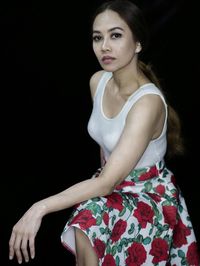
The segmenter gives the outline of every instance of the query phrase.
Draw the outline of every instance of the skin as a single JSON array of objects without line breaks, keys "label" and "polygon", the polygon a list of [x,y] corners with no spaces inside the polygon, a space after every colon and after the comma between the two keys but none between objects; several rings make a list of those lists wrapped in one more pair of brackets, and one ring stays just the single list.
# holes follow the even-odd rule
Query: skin
[{"label": "skin", "polygon": [[[165,116],[165,111],[163,103],[160,97],[155,95],[145,95],[131,108],[127,117],[125,127],[122,135],[118,143],[109,158],[103,170],[98,178],[88,179],[74,185],[59,193],[39,201],[32,205],[22,217],[14,226],[11,235],[9,243],[10,250],[9,253],[10,260],[16,256],[19,264],[24,260],[28,262],[30,258],[35,258],[35,238],[41,224],[43,217],[49,213],[65,209],[71,207],[76,204],[94,197],[99,197],[111,194],[116,185],[120,184],[136,165],[151,140],[156,138],[161,134]],[[107,85],[103,101],[103,110],[106,116],[112,118],[119,112],[129,96],[142,85],[151,82],[137,69],[138,55],[142,48],[139,42],[135,41],[128,26],[119,16],[116,12],[108,10],[98,15],[95,20],[93,26],[93,46],[94,52],[103,70],[95,73],[90,80],[91,95],[94,96],[98,82],[101,77],[104,70],[113,72],[113,76]],[[98,265],[97,257],[86,235],[77,229],[76,232],[76,242],[78,262],[79,266],[85,265],[90,266]],[[114,59],[102,61],[103,56],[109,56]]]}]

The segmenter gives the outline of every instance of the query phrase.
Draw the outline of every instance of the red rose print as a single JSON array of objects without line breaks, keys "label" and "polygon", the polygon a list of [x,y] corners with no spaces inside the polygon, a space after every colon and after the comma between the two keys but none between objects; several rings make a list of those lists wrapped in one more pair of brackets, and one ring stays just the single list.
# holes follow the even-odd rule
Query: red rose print
[{"label": "red rose print", "polygon": [[138,198],[139,196],[139,194],[135,193],[130,193],[134,198]]},{"label": "red rose print", "polygon": [[189,265],[198,266],[200,265],[200,258],[198,252],[198,250],[196,242],[192,242],[194,243],[191,243],[188,249],[186,257],[187,259],[187,263],[188,261]]},{"label": "red rose print", "polygon": [[176,224],[177,221],[176,220],[177,208],[174,206],[163,206],[163,213],[165,221],[165,223],[169,224],[171,226],[169,227],[173,229]]},{"label": "red rose print", "polygon": [[147,222],[152,223],[153,223],[154,212],[152,208],[147,204],[143,202],[138,202],[137,209],[135,210],[133,215],[138,219],[138,221],[143,229],[144,228],[145,228],[147,224]]},{"label": "red rose print", "polygon": [[161,201],[161,196],[158,195],[153,193],[145,193],[148,194],[149,198],[150,197],[157,203]]},{"label": "red rose print", "polygon": [[150,168],[148,172],[146,172],[139,177],[139,181],[145,181],[152,178],[156,176],[158,176],[158,174],[159,174],[157,169],[156,166],[154,166]]},{"label": "red rose print", "polygon": [[171,181],[176,187],[176,180],[174,175],[172,175],[171,177]]},{"label": "red rose print", "polygon": [[117,209],[121,212],[123,209],[124,208],[122,204],[123,201],[122,196],[115,192],[114,191],[111,195],[107,196],[106,195],[107,200],[106,205],[108,208],[113,207],[111,208]]},{"label": "red rose print", "polygon": [[105,212],[103,216],[103,220],[106,225],[108,225],[109,221],[109,217],[108,213]]},{"label": "red rose print", "polygon": [[155,189],[158,194],[163,195],[165,192],[165,186],[164,186],[160,184],[161,185],[158,185]]},{"label": "red rose print", "polygon": [[111,254],[107,254],[104,259],[103,264],[102,262],[102,266],[116,266],[115,260],[114,259],[112,255]]},{"label": "red rose print", "polygon": [[156,264],[157,263],[161,262],[162,261],[167,261],[168,257],[168,253],[169,249],[168,244],[165,240],[160,238],[157,238],[153,240],[152,245],[150,252],[151,255],[155,257],[153,258],[152,262]]},{"label": "red rose print", "polygon": [[111,240],[114,242],[119,240],[122,234],[126,231],[127,223],[127,222],[122,220],[121,218],[114,226],[111,237]]},{"label": "red rose print", "polygon": [[190,235],[191,233],[190,229],[185,226],[179,218],[179,220],[177,224],[174,229],[174,243],[175,247],[180,247],[185,244],[187,244],[187,240],[186,236]]},{"label": "red rose print", "polygon": [[99,239],[95,239],[94,241],[94,245],[96,252],[98,256],[98,258],[103,258],[106,246],[104,242]]},{"label": "red rose print", "polygon": [[119,190],[125,187],[130,186],[135,186],[135,183],[131,181],[123,181],[122,183],[117,186],[116,185],[116,190]]},{"label": "red rose print", "polygon": [[128,256],[126,260],[126,264],[132,266],[139,266],[143,264],[146,260],[146,251],[142,244],[140,243],[133,243],[128,249]]},{"label": "red rose print", "polygon": [[79,224],[80,228],[83,229],[87,229],[94,225],[96,225],[96,219],[92,216],[92,212],[89,210],[84,210],[80,212],[79,213],[79,214],[73,218],[73,220],[69,223],[72,224]]}]

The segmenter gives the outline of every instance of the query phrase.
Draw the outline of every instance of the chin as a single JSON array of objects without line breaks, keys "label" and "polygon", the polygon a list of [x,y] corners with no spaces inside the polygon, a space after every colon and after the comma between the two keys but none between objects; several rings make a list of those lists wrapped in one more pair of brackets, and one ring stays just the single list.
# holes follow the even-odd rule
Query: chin
[{"label": "chin", "polygon": [[117,71],[119,69],[115,67],[110,65],[101,65],[101,67],[102,67],[104,71],[111,72]]}]

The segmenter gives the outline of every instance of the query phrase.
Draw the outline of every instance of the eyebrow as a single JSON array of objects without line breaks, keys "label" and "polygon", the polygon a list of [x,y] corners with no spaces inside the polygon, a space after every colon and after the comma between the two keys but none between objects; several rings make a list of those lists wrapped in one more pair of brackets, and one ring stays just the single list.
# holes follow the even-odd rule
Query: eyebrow
[{"label": "eyebrow", "polygon": [[[108,32],[111,32],[115,30],[119,30],[124,31],[124,29],[120,27],[114,27],[110,29],[109,28]],[[100,33],[100,31],[96,30],[95,31],[94,29],[93,34],[96,33]]]}]

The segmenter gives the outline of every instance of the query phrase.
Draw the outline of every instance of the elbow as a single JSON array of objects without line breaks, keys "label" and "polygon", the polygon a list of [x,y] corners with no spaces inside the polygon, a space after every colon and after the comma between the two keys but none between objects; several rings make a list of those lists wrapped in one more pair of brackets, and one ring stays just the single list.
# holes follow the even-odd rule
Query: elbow
[{"label": "elbow", "polygon": [[111,184],[104,184],[103,189],[103,195],[101,196],[107,196],[113,193],[113,192],[115,188],[116,187]]}]

